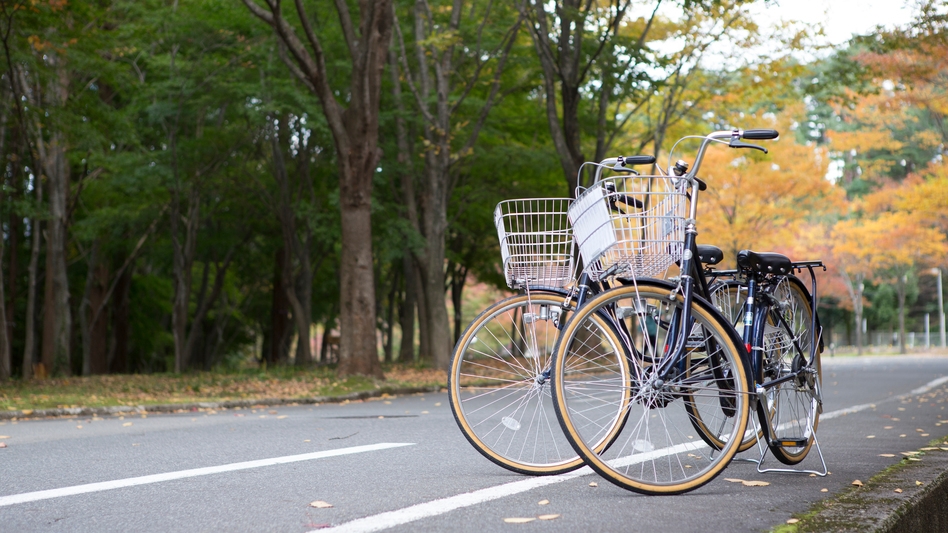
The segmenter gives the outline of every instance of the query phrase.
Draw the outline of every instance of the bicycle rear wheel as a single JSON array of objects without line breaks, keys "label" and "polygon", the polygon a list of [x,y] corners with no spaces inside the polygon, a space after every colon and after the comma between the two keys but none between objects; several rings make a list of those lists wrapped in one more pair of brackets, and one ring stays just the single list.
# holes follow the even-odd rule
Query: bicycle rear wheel
[{"label": "bicycle rear wheel", "polygon": [[541,475],[563,473],[582,466],[583,460],[573,451],[558,425],[551,400],[549,374],[553,348],[563,322],[565,296],[557,293],[534,293],[509,298],[496,303],[481,313],[461,336],[453,354],[448,390],[453,414],[463,434],[478,451],[494,463],[518,473]]},{"label": "bicycle rear wheel", "polygon": [[773,432],[770,448],[775,457],[784,464],[793,465],[802,461],[810,450],[819,421],[821,376],[820,349],[815,350],[813,364],[807,365],[813,340],[812,329],[813,312],[808,291],[797,277],[789,276],[780,280],[773,294],[779,304],[770,311],[782,315],[782,322],[774,316],[773,320],[777,325],[773,334],[765,336],[764,375],[765,382],[796,373],[796,378],[779,384],[770,389],[767,395],[770,404]]},{"label": "bicycle rear wheel", "polygon": [[[667,376],[658,376],[656,371],[679,332],[677,325],[683,309],[683,297],[668,283],[650,280],[604,292],[586,304],[569,319],[555,349],[553,364],[553,397],[557,415],[570,443],[594,470],[611,482],[626,489],[645,494],[675,494],[692,490],[712,480],[724,469],[736,453],[747,426],[749,408],[748,377],[732,330],[722,322],[707,302],[696,298],[692,309],[693,321],[685,355]],[[584,333],[590,330],[590,320],[603,320],[604,315],[610,317],[613,330],[620,332],[621,345],[615,346]],[[703,424],[713,428],[721,446],[710,446],[693,427],[691,412],[699,412]],[[601,435],[614,431],[611,446],[595,449]],[[625,414],[618,420],[613,414],[618,410]]]}]

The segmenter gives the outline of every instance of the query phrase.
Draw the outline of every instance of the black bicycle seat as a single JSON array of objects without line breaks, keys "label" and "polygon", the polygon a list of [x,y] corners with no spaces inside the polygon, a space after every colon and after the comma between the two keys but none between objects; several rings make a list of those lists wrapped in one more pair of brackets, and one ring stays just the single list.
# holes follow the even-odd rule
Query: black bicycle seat
[{"label": "black bicycle seat", "polygon": [[742,270],[760,274],[790,274],[792,271],[792,264],[790,259],[786,256],[782,254],[771,252],[756,252],[749,250],[742,250],[737,255],[737,265]]},{"label": "black bicycle seat", "polygon": [[711,245],[697,245],[698,260],[702,263],[709,266],[716,265],[722,261],[724,256],[723,252],[719,247]]}]

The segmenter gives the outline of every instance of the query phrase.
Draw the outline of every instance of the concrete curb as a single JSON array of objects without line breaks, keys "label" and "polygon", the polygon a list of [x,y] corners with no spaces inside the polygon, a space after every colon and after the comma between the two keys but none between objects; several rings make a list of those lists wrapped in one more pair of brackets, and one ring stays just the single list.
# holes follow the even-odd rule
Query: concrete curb
[{"label": "concrete curb", "polygon": [[948,531],[948,454],[948,450],[939,446],[915,456],[918,461],[907,458],[874,476],[861,487],[853,487],[815,505],[816,511],[804,517],[793,530],[799,533],[820,532],[834,532],[915,533]]},{"label": "concrete curb", "polygon": [[384,395],[399,395],[429,392],[437,392],[443,389],[442,385],[430,387],[414,387],[396,388],[384,387],[369,391],[363,391],[335,396],[325,396],[306,398],[271,398],[223,401],[219,402],[203,402],[130,406],[88,407],[61,408],[28,410],[0,411],[0,420],[48,418],[56,417],[99,416],[116,415],[130,413],[169,413],[209,409],[227,409],[311,404],[336,403],[380,397]]}]

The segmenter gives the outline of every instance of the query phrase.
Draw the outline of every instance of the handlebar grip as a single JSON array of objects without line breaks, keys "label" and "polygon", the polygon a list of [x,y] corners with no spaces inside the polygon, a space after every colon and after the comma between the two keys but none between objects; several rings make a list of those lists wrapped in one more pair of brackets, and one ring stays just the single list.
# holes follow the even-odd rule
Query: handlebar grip
[{"label": "handlebar grip", "polygon": [[742,137],[743,139],[752,140],[766,140],[775,139],[780,135],[776,130],[768,129],[753,129],[751,130],[744,130]]},{"label": "handlebar grip", "polygon": [[654,155],[637,155],[635,156],[630,156],[621,158],[622,165],[625,166],[650,165],[655,163],[656,159]]}]

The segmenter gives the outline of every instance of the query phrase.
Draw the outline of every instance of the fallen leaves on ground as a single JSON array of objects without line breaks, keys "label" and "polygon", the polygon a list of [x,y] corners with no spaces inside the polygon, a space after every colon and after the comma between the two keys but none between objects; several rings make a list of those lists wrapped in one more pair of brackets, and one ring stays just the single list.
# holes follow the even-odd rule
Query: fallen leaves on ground
[{"label": "fallen leaves on ground", "polygon": [[512,517],[510,518],[505,518],[504,521],[506,523],[514,523],[518,524],[531,522],[537,519],[533,517]]},{"label": "fallen leaves on ground", "polygon": [[310,507],[319,508],[331,508],[334,506],[333,505],[327,502],[319,500],[315,501],[314,501],[309,504]]}]

